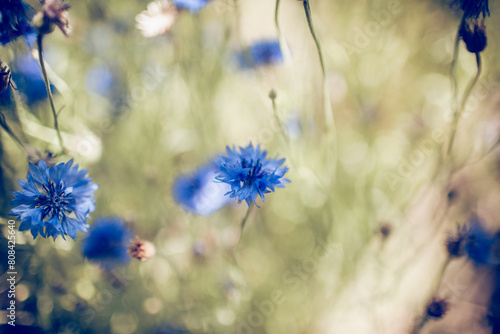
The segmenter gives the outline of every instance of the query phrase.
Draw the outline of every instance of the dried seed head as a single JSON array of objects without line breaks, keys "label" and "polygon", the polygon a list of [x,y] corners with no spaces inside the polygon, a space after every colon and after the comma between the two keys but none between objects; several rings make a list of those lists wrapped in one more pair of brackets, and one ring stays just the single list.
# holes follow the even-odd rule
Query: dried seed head
[{"label": "dried seed head", "polygon": [[467,21],[463,21],[459,29],[459,35],[466,45],[467,50],[472,53],[480,53],[485,49],[487,45],[487,41],[486,28],[483,21],[480,23],[475,20],[472,23],[472,28]]},{"label": "dried seed head", "polygon": [[426,312],[429,317],[434,318],[442,318],[449,308],[449,304],[446,299],[442,298],[442,299],[434,297],[431,302],[427,307],[427,308]]},{"label": "dried seed head", "polygon": [[448,253],[450,257],[459,257],[465,254],[465,245],[469,232],[469,228],[465,225],[458,225],[456,232],[449,233],[446,239],[446,246]]},{"label": "dried seed head", "polygon": [[30,162],[36,165],[41,161],[44,161],[45,163],[48,167],[52,167],[56,165],[56,156],[51,152],[47,150],[43,153],[41,152],[36,148],[32,146],[26,146],[26,149],[28,157],[29,162]]},{"label": "dried seed head", "polygon": [[129,255],[133,258],[135,258],[141,261],[146,261],[154,257],[156,251],[154,246],[151,242],[142,240],[137,237],[136,238],[136,239],[132,241],[130,245],[128,247],[128,251]]},{"label": "dried seed head", "polygon": [[65,36],[68,36],[71,31],[69,24],[69,19],[68,10],[70,7],[68,4],[64,3],[64,0],[42,0],[42,10],[33,16],[32,25],[36,28],[38,33],[42,35],[48,34],[54,31],[56,26],[62,31]]}]

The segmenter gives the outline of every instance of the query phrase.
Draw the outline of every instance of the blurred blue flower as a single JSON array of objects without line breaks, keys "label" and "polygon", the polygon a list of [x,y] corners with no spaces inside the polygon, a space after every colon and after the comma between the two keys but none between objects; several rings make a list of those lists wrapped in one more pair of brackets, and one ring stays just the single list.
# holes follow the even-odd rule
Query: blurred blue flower
[{"label": "blurred blue flower", "polygon": [[211,1],[212,0],[173,0],[173,3],[180,9],[184,9],[188,10],[192,13],[197,13]]},{"label": "blurred blue flower", "polygon": [[87,232],[86,218],[95,210],[94,191],[98,188],[97,184],[91,182],[91,178],[87,176],[87,169],[78,170],[78,165],[73,166],[73,160],[49,168],[44,161],[40,159],[38,166],[30,163],[26,181],[22,180],[17,181],[23,190],[14,192],[15,199],[9,203],[13,208],[9,214],[13,216],[18,216],[17,220],[22,222],[18,230],[23,231],[30,229],[34,239],[39,234],[45,238],[51,236],[55,240],[59,234],[65,239],[66,234],[76,241],[77,231]]},{"label": "blurred blue flower", "polygon": [[299,138],[303,133],[304,129],[303,128],[302,121],[298,112],[294,112],[288,116],[287,117],[284,121],[284,124],[286,132],[290,139],[295,140]]},{"label": "blurred blue flower", "polygon": [[22,36],[27,36],[34,33],[34,28],[29,24],[34,13],[33,8],[20,0],[1,0],[0,11],[0,43],[4,45]]},{"label": "blurred blue flower", "polygon": [[249,207],[252,201],[254,205],[258,195],[264,201],[264,194],[275,190],[275,188],[283,188],[285,184],[291,182],[283,176],[289,169],[286,167],[279,167],[284,164],[285,159],[266,159],[267,151],[261,151],[259,144],[255,149],[251,143],[245,148],[239,146],[239,153],[233,145],[233,149],[226,147],[227,156],[219,156],[217,161],[220,171],[216,179],[231,186],[231,190],[227,194],[232,198],[237,198],[239,202],[245,200]]},{"label": "blurred blue flower", "polygon": [[218,168],[214,161],[200,167],[192,173],[179,176],[175,181],[172,188],[175,201],[187,211],[200,215],[209,215],[218,210],[231,201],[225,194],[230,190],[228,185],[216,181]]},{"label": "blurred blue flower", "polygon": [[102,64],[98,64],[92,66],[88,71],[85,78],[85,85],[86,89],[90,92],[101,96],[106,97],[111,95],[112,89],[115,83],[116,79],[114,74],[109,66]]},{"label": "blurred blue flower", "polygon": [[[48,97],[39,63],[32,57],[28,54],[20,56],[12,65],[11,68],[12,78],[17,88],[23,99],[30,107],[39,102],[44,100]],[[8,96],[10,88],[3,93],[2,96]],[[51,85],[52,92],[54,93],[53,85]]]},{"label": "blurred blue flower", "polygon": [[283,62],[283,55],[281,50],[279,41],[275,40],[265,40],[254,43],[245,50],[239,53],[237,56],[238,63],[240,67],[244,69],[248,69],[259,66],[268,65],[278,64]]},{"label": "blurred blue flower", "polygon": [[127,264],[130,260],[127,247],[131,240],[132,235],[131,232],[120,218],[114,217],[104,217],[98,219],[89,230],[88,236],[82,242],[82,254],[89,260],[100,264],[104,269],[108,270],[119,265]]},{"label": "blurred blue flower", "polygon": [[484,229],[481,222],[476,218],[472,218],[470,225],[470,229],[465,244],[465,250],[469,258],[477,264],[500,264],[500,254],[496,254],[493,250],[495,243],[498,242],[497,237],[488,231]]}]

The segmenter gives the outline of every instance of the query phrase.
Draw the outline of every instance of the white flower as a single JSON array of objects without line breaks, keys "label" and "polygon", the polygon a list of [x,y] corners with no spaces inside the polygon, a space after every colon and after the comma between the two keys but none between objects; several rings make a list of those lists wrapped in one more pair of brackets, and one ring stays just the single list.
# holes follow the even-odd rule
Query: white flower
[{"label": "white flower", "polygon": [[142,33],[144,37],[152,37],[168,33],[174,24],[178,15],[178,12],[176,6],[167,0],[158,1],[149,3],[146,10],[136,16],[137,25],[136,26]]}]

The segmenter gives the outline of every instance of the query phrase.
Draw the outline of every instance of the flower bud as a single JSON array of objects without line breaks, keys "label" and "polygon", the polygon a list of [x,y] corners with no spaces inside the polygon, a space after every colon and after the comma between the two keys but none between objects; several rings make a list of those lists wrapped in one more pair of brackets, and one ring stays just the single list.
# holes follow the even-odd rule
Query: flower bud
[{"label": "flower bud", "polygon": [[128,248],[128,252],[130,256],[130,257],[135,258],[141,261],[145,261],[149,260],[154,257],[156,252],[154,246],[151,242],[142,240],[137,237],[136,239],[129,244]]},{"label": "flower bud", "polygon": [[433,298],[431,302],[427,307],[426,311],[427,315],[428,316],[432,318],[442,318],[445,314],[449,308],[449,304],[446,299]]}]

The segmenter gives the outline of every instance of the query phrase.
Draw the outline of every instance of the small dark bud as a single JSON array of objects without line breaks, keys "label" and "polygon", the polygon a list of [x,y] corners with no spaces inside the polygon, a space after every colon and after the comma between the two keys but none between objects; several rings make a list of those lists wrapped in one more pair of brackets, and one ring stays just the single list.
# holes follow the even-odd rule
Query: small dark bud
[{"label": "small dark bud", "polygon": [[464,42],[468,51],[472,53],[480,53],[485,49],[487,45],[487,41],[486,28],[483,21],[480,25],[477,21],[473,21],[473,28],[465,21],[463,21],[459,29],[459,35]]},{"label": "small dark bud", "polygon": [[431,302],[427,307],[427,308],[426,312],[429,317],[436,318],[442,318],[445,314],[449,308],[449,306],[448,302],[444,299],[433,298]]},{"label": "small dark bud", "polygon": [[387,238],[388,238],[392,231],[392,226],[390,223],[384,222],[386,223],[382,223],[379,228],[379,232],[384,240]]},{"label": "small dark bud", "polygon": [[448,201],[450,203],[452,203],[457,197],[458,196],[457,191],[452,189],[452,190],[449,191],[447,195]]},{"label": "small dark bud", "polygon": [[151,242],[142,240],[137,237],[136,239],[132,241],[130,245],[128,247],[128,251],[129,255],[133,258],[135,258],[141,261],[145,261],[149,260],[154,257],[156,252],[154,246]]},{"label": "small dark bud", "polygon": [[272,90],[268,93],[270,94],[268,95],[271,100],[275,100],[277,96],[277,94],[275,90],[274,89],[270,89]]},{"label": "small dark bud", "polygon": [[456,232],[450,233],[447,237],[446,242],[446,246],[448,253],[450,257],[459,257],[465,254],[465,245],[469,234],[469,230],[466,225],[461,225],[463,226],[458,226]]}]

